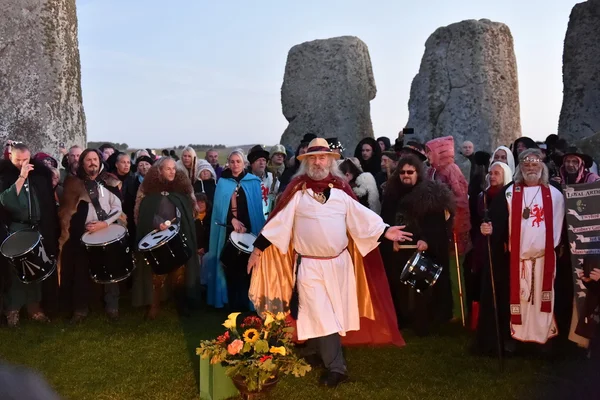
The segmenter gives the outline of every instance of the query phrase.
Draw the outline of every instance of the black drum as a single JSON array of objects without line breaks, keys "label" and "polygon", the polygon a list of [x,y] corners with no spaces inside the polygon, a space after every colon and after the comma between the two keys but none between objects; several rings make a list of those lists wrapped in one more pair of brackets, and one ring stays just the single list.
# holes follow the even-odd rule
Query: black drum
[{"label": "black drum", "polygon": [[38,231],[34,229],[25,229],[16,232],[7,237],[0,247],[0,252],[9,262],[15,270],[18,278],[23,283],[28,284],[42,281],[50,276],[56,270],[56,260],[48,257],[44,249],[42,237]]},{"label": "black drum", "polygon": [[116,224],[112,224],[106,228],[92,233],[88,232],[83,235],[81,241],[85,245],[89,260],[91,278],[96,282],[102,284],[106,284],[119,282],[129,277],[135,268],[129,245],[129,237],[126,229],[120,225]]},{"label": "black drum", "polygon": [[415,252],[405,265],[400,277],[400,281],[412,287],[419,293],[426,290],[435,284],[442,271],[442,267],[436,264],[423,252]]},{"label": "black drum", "polygon": [[254,248],[253,244],[256,239],[256,236],[250,233],[240,233],[233,231],[223,248],[220,259],[225,269],[233,269],[240,268],[246,271],[246,270],[250,255]]},{"label": "black drum", "polygon": [[160,275],[167,274],[187,263],[192,256],[192,248],[188,245],[187,238],[181,233],[179,224],[171,224],[166,230],[155,230],[149,233],[141,239],[138,245],[138,250],[152,269],[155,274]]}]

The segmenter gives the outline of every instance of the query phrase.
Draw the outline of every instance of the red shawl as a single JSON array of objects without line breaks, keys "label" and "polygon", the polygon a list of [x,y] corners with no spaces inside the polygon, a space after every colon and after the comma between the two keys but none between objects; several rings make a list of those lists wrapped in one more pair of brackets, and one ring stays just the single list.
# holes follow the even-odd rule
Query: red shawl
[{"label": "red shawl", "polygon": [[[513,188],[511,215],[511,225],[510,242],[511,246],[510,255],[510,301],[511,323],[515,325],[522,325],[520,301],[520,271],[521,261],[520,256],[521,232],[523,208],[523,202],[524,186],[521,184],[515,184]],[[545,248],[544,269],[542,287],[542,298],[541,311],[547,313],[551,312],[554,267],[555,268],[553,228],[553,213],[551,191],[548,186],[542,184],[541,188],[545,225]]]}]

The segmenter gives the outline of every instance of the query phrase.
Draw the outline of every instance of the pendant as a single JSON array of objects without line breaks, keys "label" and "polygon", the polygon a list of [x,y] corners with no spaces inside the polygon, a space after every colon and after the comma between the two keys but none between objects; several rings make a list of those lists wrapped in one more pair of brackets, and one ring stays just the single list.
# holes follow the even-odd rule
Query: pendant
[{"label": "pendant", "polygon": [[524,207],[523,213],[522,215],[524,219],[528,219],[530,216],[530,209],[531,208],[527,207],[525,209]]}]

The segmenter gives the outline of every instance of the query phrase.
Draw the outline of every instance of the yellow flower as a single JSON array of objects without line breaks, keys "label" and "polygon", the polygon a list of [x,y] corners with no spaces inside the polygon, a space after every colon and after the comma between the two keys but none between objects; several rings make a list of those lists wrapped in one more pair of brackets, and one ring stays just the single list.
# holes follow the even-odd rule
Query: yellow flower
[{"label": "yellow flower", "polygon": [[284,346],[276,347],[272,346],[270,349],[270,353],[275,354],[279,354],[283,356],[287,355],[286,354],[286,349]]},{"label": "yellow flower", "polygon": [[222,325],[228,329],[232,330],[236,328],[236,322],[237,316],[241,314],[240,312],[235,312],[237,313],[233,313],[229,314],[228,319]]},{"label": "yellow flower", "polygon": [[256,342],[259,338],[259,334],[257,330],[253,328],[246,330],[243,335],[245,342],[252,343]]},{"label": "yellow flower", "polygon": [[268,327],[268,326],[272,324],[275,320],[272,313],[267,313],[266,317],[264,321],[264,326]]},{"label": "yellow flower", "polygon": [[280,321],[285,319],[286,318],[286,314],[282,312],[278,312],[276,316],[276,319]]}]

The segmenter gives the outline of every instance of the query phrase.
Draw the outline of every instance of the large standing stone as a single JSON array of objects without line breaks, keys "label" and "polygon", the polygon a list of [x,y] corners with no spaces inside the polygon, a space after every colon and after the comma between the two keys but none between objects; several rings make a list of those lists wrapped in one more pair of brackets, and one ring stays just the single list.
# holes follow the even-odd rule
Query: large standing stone
[{"label": "large standing stone", "polygon": [[563,73],[564,97],[559,122],[558,134],[569,142],[573,142],[591,135],[600,130],[600,0],[588,0],[573,7],[570,17],[564,44],[563,63]]},{"label": "large standing stone", "polygon": [[356,145],[363,137],[373,137],[373,132],[370,114],[370,100],[375,99],[376,89],[369,52],[366,44],[356,37],[346,36],[302,43],[291,48],[288,54],[281,94],[283,113],[289,124],[282,136],[281,143],[296,149],[305,133],[313,133],[320,137],[337,137],[349,152],[353,152]]},{"label": "large standing stone", "polygon": [[424,142],[434,138],[449,135],[454,137],[456,146],[460,146],[465,139],[473,142],[476,150],[490,151],[499,145],[507,145],[521,135],[520,113],[517,71],[512,35],[508,27],[503,24],[483,19],[464,21],[437,29],[427,40],[419,72],[412,82],[409,104],[409,120],[407,126],[415,129],[416,136]]},{"label": "large standing stone", "polygon": [[82,103],[80,63],[77,34],[77,22],[75,0],[0,0],[0,140],[10,139],[22,141],[28,144],[33,152],[44,151],[57,156],[59,142],[64,142],[66,146],[76,144],[85,145],[86,141],[85,117]]}]

